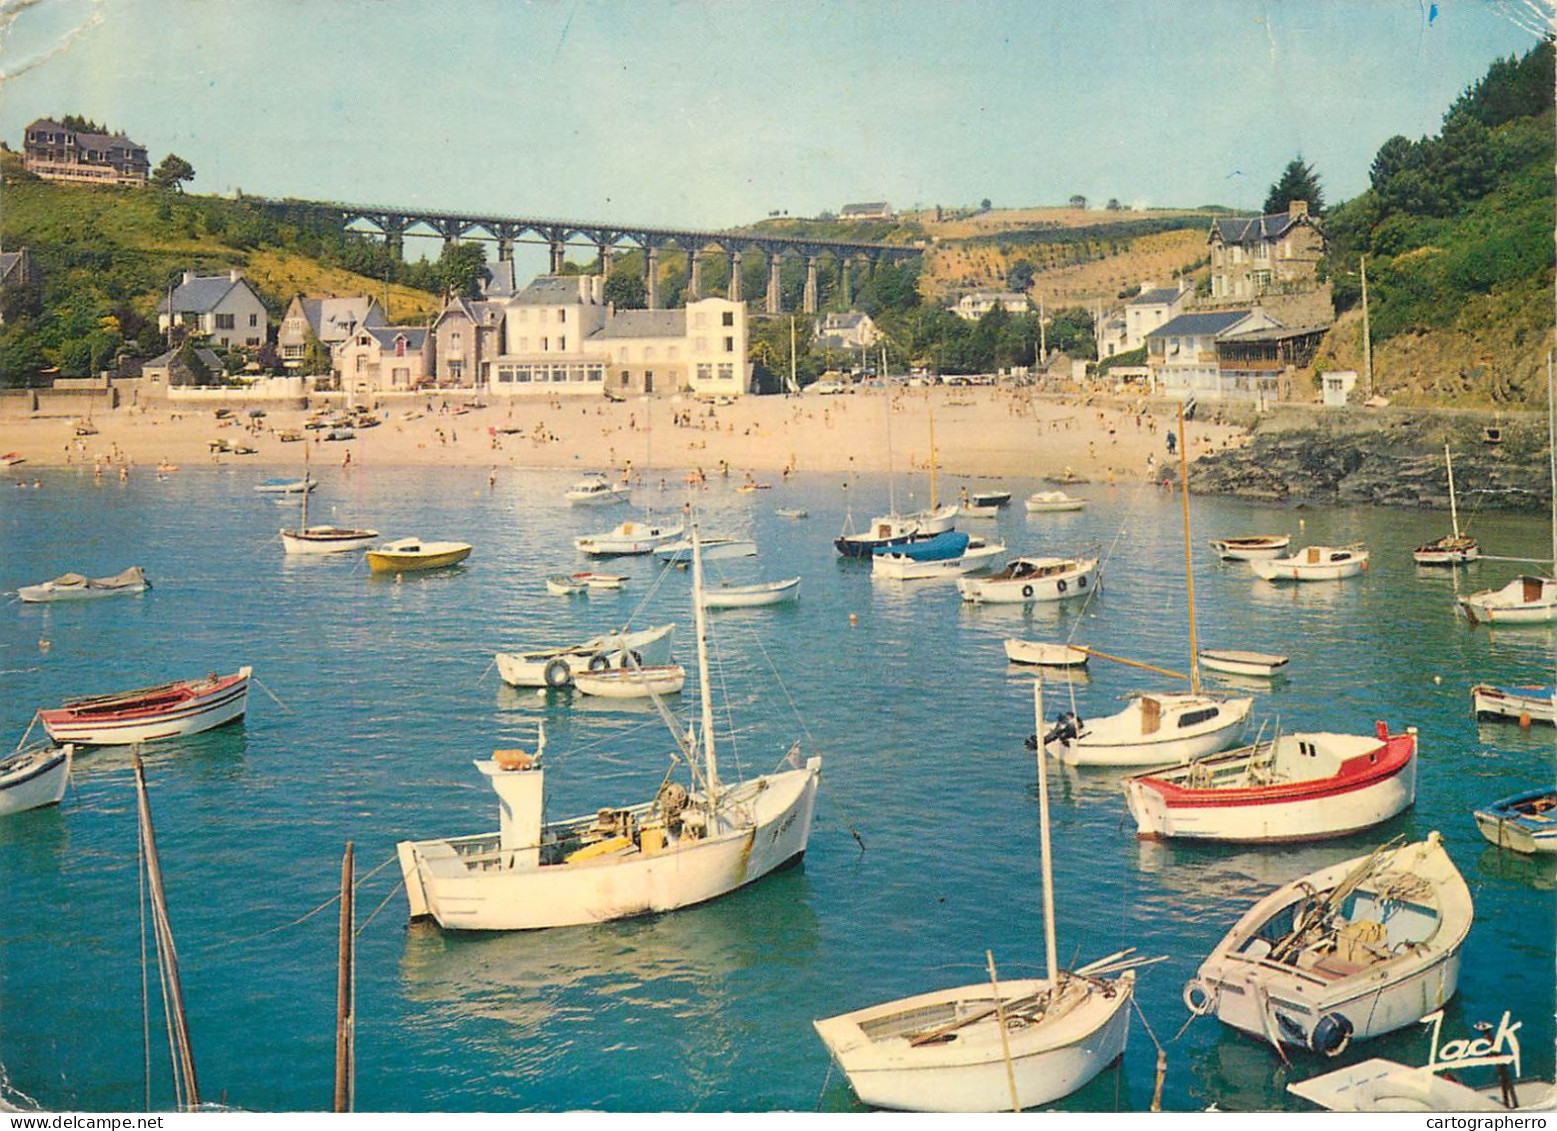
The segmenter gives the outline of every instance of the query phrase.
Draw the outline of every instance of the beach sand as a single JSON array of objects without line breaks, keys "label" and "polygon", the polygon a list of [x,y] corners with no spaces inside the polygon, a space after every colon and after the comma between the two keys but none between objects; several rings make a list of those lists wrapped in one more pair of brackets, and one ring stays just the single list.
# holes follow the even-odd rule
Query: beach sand
[{"label": "beach sand", "polygon": [[[1176,415],[1162,404],[1141,413],[996,387],[935,387],[895,391],[864,389],[842,395],[748,397],[717,407],[685,398],[635,399],[617,403],[600,398],[489,398],[484,407],[461,410],[467,394],[388,398],[377,407],[381,426],[358,430],[352,442],[325,442],[323,430],[305,430],[306,411],[266,409],[263,418],[250,418],[246,406],[234,406],[231,421],[218,421],[212,408],[124,408],[92,417],[93,436],[76,436],[76,417],[0,421],[0,452],[20,454],[26,462],[8,470],[14,479],[37,467],[100,467],[106,475],[154,473],[160,463],[186,468],[246,463],[284,474],[301,474],[305,443],[317,464],[368,467],[470,466],[502,471],[528,468],[631,469],[638,473],[732,475],[773,482],[787,469],[795,471],[925,471],[929,468],[932,426],[942,494],[950,502],[960,482],[1001,476],[1057,476],[1067,470],[1093,481],[1139,482],[1160,477]],[[1246,440],[1241,428],[1196,419],[1187,425],[1190,459]],[[252,455],[212,452],[213,441],[256,449]],[[290,430],[306,439],[284,443],[279,435]]]}]

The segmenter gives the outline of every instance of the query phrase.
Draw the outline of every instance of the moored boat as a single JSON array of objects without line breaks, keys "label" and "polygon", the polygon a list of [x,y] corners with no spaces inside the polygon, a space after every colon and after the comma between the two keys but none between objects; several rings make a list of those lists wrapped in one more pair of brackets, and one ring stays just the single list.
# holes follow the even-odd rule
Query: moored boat
[{"label": "moored boat", "polygon": [[570,685],[576,672],[633,664],[630,652],[639,664],[654,666],[668,662],[676,626],[672,623],[634,631],[613,630],[590,638],[577,645],[543,648],[517,653],[496,653],[495,661],[500,677],[509,685],[523,687],[564,687]]},{"label": "moored boat", "polygon": [[914,543],[877,552],[872,559],[872,577],[894,580],[916,580],[958,577],[990,568],[1008,550],[1004,543],[990,543],[978,536],[969,538],[963,551],[958,556],[921,560],[911,553]]},{"label": "moored boat", "polygon": [[318,481],[306,476],[298,478],[276,477],[266,479],[254,485],[254,491],[261,493],[286,494],[299,494],[313,491],[318,486]]},{"label": "moored boat", "polygon": [[626,501],[631,493],[627,484],[613,483],[603,475],[592,472],[574,483],[563,497],[572,505],[608,505]]},{"label": "moored boat", "polygon": [[804,508],[792,507],[787,508],[779,508],[775,509],[774,514],[779,517],[794,519],[802,519],[808,517],[808,510]]},{"label": "moored boat", "polygon": [[1063,600],[1086,596],[1098,583],[1099,560],[1095,554],[1075,557],[1019,557],[1011,560],[1003,569],[987,577],[959,579],[958,588],[963,600],[972,603],[1025,603]]},{"label": "moored boat", "polygon": [[[736,537],[715,536],[700,540],[700,552],[703,561],[723,560],[756,555],[757,548],[754,540]],[[687,566],[691,562],[692,548],[690,539],[661,544],[654,552],[656,559],[668,563]]]},{"label": "moored boat", "polygon": [[366,552],[366,559],[371,571],[379,573],[420,571],[448,567],[464,561],[472,553],[472,546],[467,543],[448,541],[427,542],[413,537],[389,542]]},{"label": "moored boat", "polygon": [[705,587],[702,591],[702,606],[706,609],[723,609],[765,606],[798,600],[801,577],[795,577],[778,581],[736,586],[725,585],[712,588]]},{"label": "moored boat", "polygon": [[1037,513],[1079,511],[1086,506],[1088,500],[1072,497],[1065,490],[1036,492],[1025,500],[1025,508],[1028,513]]},{"label": "moored boat", "polygon": [[970,540],[967,534],[955,531],[945,531],[929,537],[890,547],[881,547],[874,550],[872,556],[878,559],[890,555],[897,558],[923,562],[956,558],[961,556],[969,546]]},{"label": "moored boat", "polygon": [[1252,706],[1252,698],[1221,699],[1197,693],[1135,694],[1123,712],[1087,721],[1070,712],[1063,712],[1041,740],[1045,750],[1059,761],[1070,765],[1113,766],[1162,765],[1192,759],[1224,749],[1237,740]]},{"label": "moored boat", "polygon": [[574,538],[575,548],[585,554],[595,556],[622,556],[648,554],[658,547],[681,537],[685,529],[684,524],[666,525],[626,521],[607,533]]},{"label": "moored boat", "polygon": [[195,734],[232,722],[244,716],[252,667],[245,666],[229,676],[208,675],[124,692],[69,699],[58,709],[40,710],[37,715],[49,736],[57,742],[70,742],[82,745],[124,745]]},{"label": "moored boat", "polygon": [[1557,687],[1534,685],[1507,687],[1479,684],[1471,688],[1473,714],[1477,720],[1500,719],[1514,721],[1526,726],[1534,722],[1553,723],[1557,716]]},{"label": "moored boat", "polygon": [[63,796],[68,782],[74,747],[68,743],[61,746],[48,741],[44,741],[0,755],[0,817],[58,803]]},{"label": "moored boat", "polygon": [[1545,787],[1513,795],[1474,812],[1475,822],[1483,837],[1499,847],[1527,854],[1545,854],[1557,852],[1557,789]]},{"label": "moored boat", "polygon": [[1523,574],[1496,590],[1483,590],[1457,599],[1470,623],[1507,624],[1540,624],[1557,620],[1557,579]]},{"label": "moored boat", "polygon": [[[285,554],[321,554],[351,552],[369,547],[380,537],[376,530],[337,527],[332,525],[308,525],[309,491],[300,491],[302,510],[297,528],[279,531]],[[305,480],[312,481],[307,470],[309,452],[305,449]]]},{"label": "moored boat", "polygon": [[1249,563],[1252,571],[1264,580],[1310,582],[1344,579],[1364,572],[1368,567],[1369,552],[1361,546],[1334,547],[1311,545],[1288,557],[1251,559]]},{"label": "moored boat", "polygon": [[626,699],[675,694],[682,690],[686,677],[686,670],[681,664],[634,666],[574,671],[573,686],[583,694],[607,698]]},{"label": "moored boat", "polygon": [[1314,840],[1340,836],[1379,824],[1410,807],[1415,797],[1417,744],[1415,727],[1393,736],[1381,721],[1372,736],[1300,731],[1127,778],[1123,788],[1139,837],[1237,842],[1277,842]]},{"label": "moored boat", "polygon": [[[1512,1111],[1550,1111],[1557,1102],[1557,1088],[1550,1080],[1509,1078],[1475,1088],[1441,1074],[1457,1067],[1453,1062],[1412,1067],[1382,1058],[1371,1058],[1326,1074],[1287,1084],[1288,1091],[1328,1111],[1382,1113],[1492,1113]],[[1461,1043],[1477,1044],[1481,1038]]]},{"label": "moored boat", "polygon": [[1203,649],[1198,652],[1199,664],[1209,670],[1235,675],[1259,677],[1273,677],[1289,664],[1289,657],[1282,655],[1240,650],[1211,650]]},{"label": "moored boat", "polygon": [[1415,563],[1425,565],[1458,565],[1477,560],[1480,556],[1480,547],[1476,539],[1463,534],[1459,526],[1456,494],[1449,446],[1445,443],[1444,452],[1445,456],[1451,515],[1451,533],[1440,537],[1418,547],[1413,553]]},{"label": "moored boat", "polygon": [[1247,561],[1282,556],[1290,544],[1290,535],[1253,535],[1211,540],[1210,545],[1221,559],[1231,561]]},{"label": "moored boat", "polygon": [[152,587],[141,566],[131,566],[117,575],[101,578],[89,578],[79,574],[69,573],[37,585],[19,587],[18,596],[23,602],[36,603],[71,600],[99,599],[119,595],[139,594]]},{"label": "moored boat", "polygon": [[1462,947],[1473,920],[1472,897],[1435,831],[1424,841],[1399,846],[1385,845],[1368,855],[1333,865],[1286,884],[1255,903],[1213,950],[1184,989],[1185,1004],[1195,1015],[1214,1015],[1224,1023],[1269,1042],[1336,1056],[1354,1040],[1368,1039],[1415,1023],[1425,1011],[1442,1005],[1456,993]]},{"label": "moored boat", "polygon": [[589,587],[587,576],[562,574],[548,576],[546,583],[548,593],[555,596],[562,596],[573,595],[587,592]]},{"label": "moored boat", "polygon": [[1089,653],[1084,649],[1065,644],[1026,641],[1011,637],[1004,642],[1005,654],[1010,662],[1029,665],[1055,667],[1078,667],[1086,665],[1089,659]]}]

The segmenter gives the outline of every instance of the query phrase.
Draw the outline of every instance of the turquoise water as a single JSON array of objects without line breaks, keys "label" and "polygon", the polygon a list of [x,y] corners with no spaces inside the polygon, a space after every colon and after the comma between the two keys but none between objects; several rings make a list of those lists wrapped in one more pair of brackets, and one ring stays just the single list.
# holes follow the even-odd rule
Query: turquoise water
[{"label": "turquoise water", "polygon": [[[394,864],[361,883],[359,940],[357,1107],[362,1110],[845,1110],[858,1106],[810,1028],[812,1018],[982,977],[987,947],[1005,976],[1042,970],[1035,764],[1021,742],[1033,729],[1030,676],[1005,664],[1003,638],[1064,639],[1178,670],[1187,656],[1178,498],[1154,490],[1092,487],[1084,513],[965,521],[1023,551],[1103,544],[1106,588],[1087,607],[965,608],[947,583],[880,584],[831,549],[852,495],[859,520],[886,508],[886,480],[813,474],[746,496],[717,481],[701,497],[704,532],[754,535],[762,556],[708,568],[735,581],[804,576],[797,606],[716,614],[716,669],[725,774],[770,770],[794,738],[824,754],[824,786],[805,864],[698,909],[609,926],[483,937],[409,926]],[[258,679],[244,723],[144,751],[203,1097],[251,1110],[325,1109],[331,1095],[336,911],[293,922],[332,896],[346,839],[356,842],[360,876],[390,859],[395,841],[493,829],[496,800],[470,763],[548,723],[550,813],[560,816],[648,796],[663,774],[668,737],[651,711],[514,692],[489,669],[493,651],[577,639],[617,622],[679,622],[678,658],[692,662],[688,577],[628,558],[607,567],[633,576],[623,594],[550,598],[544,575],[584,565],[570,542],[628,515],[562,506],[569,474],[514,474],[490,488],[481,469],[326,475],[309,518],[476,544],[466,566],[397,582],[369,577],[359,557],[285,559],[274,532],[295,516],[250,488],[270,472],[245,466],[102,484],[69,472],[43,473],[41,490],[0,489],[0,590],[76,570],[99,576],[139,562],[157,586],[142,598],[0,609],[0,736],[19,739],[35,709],[65,698],[253,664]],[[1323,845],[1262,850],[1137,843],[1114,773],[1052,772],[1058,940],[1062,963],[1132,947],[1169,958],[1141,975],[1138,1002],[1163,1043],[1185,1023],[1180,987],[1243,909],[1272,886],[1398,835],[1440,830],[1477,903],[1446,1039],[1509,1010],[1522,1022],[1526,1072],[1552,1072],[1557,871],[1485,845],[1469,818],[1474,805],[1552,780],[1553,731],[1474,723],[1467,692],[1473,681],[1549,682],[1553,631],[1471,629],[1452,612],[1454,574],[1415,568],[1408,550],[1444,529],[1446,515],[1363,509],[1286,511],[1198,498],[1192,508],[1201,645],[1288,652],[1291,678],[1256,692],[1255,716],[1298,727],[1370,733],[1376,719],[1421,729],[1418,805],[1380,830]],[[0,1062],[12,1083],[50,1109],[137,1109],[144,1101],[135,803],[125,750],[82,754],[63,806],[0,821]],[[1267,1046],[1203,1019],[1168,1046],[1167,1109],[1301,1109],[1283,1085],[1335,1065],[1299,1054],[1289,1070]],[[1279,530],[1300,542],[1368,542],[1373,570],[1345,583],[1279,589],[1211,558],[1208,537]],[[1123,1062],[1061,1105],[1074,1110],[1145,1109],[1153,1087],[1154,1048],[1137,1016]],[[1047,709],[1109,714],[1126,691],[1163,686],[1161,677],[1095,661],[1086,685],[1048,684]],[[1492,515],[1472,523],[1488,552],[1533,557],[1550,545],[1544,520]],[[1345,1058],[1426,1059],[1425,1028],[1354,1047]],[[153,1107],[171,1104],[159,1006],[153,1000]],[[1501,583],[1521,567],[1486,562],[1461,574],[1473,589]],[[637,497],[673,509],[677,491],[644,490]],[[810,509],[804,521],[773,516],[786,505]],[[1006,480],[1018,500],[1038,483]]]}]

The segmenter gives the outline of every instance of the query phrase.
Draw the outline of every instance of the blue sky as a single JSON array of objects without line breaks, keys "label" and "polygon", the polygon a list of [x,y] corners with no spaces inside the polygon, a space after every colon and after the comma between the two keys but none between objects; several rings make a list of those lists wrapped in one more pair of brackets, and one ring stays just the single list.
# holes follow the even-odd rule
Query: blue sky
[{"label": "blue sky", "polygon": [[112,124],[148,147],[153,163],[172,150],[197,168],[192,191],[296,196],[708,228],[752,221],[777,208],[805,216],[852,201],[888,199],[895,207],[972,204],[987,196],[999,207],[1062,203],[1073,194],[1151,206],[1258,205],[1285,163],[1299,151],[1319,172],[1331,204],[1362,191],[1373,153],[1388,136],[1435,133],[1448,104],[1496,58],[1528,50],[1549,0],[1156,0],[901,2],[552,2],[367,3],[356,0],[0,0],[0,135],[15,149],[32,118],[74,112]]}]

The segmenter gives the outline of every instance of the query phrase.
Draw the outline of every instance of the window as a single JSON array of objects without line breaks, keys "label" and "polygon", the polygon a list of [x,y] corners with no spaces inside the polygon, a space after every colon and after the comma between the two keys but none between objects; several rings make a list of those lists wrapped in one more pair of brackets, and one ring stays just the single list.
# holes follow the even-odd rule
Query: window
[{"label": "window", "polygon": [[694,348],[695,352],[702,353],[707,351],[707,339],[704,337],[699,337],[694,340]]},{"label": "window", "polygon": [[620,385],[625,388],[629,385],[629,373],[624,370],[620,375]]},{"label": "window", "polygon": [[458,349],[461,347],[462,339],[460,332],[454,331],[451,335],[451,348]]},{"label": "window", "polygon": [[540,340],[540,349],[543,353],[549,350],[549,338],[543,337]]},{"label": "window", "polygon": [[564,336],[558,338],[558,350],[565,353],[567,349],[567,338]]},{"label": "window", "polygon": [[248,324],[251,329],[258,326],[258,315],[250,313]]},{"label": "window", "polygon": [[722,325],[726,327],[734,327],[734,311],[725,311],[722,315]]},{"label": "window", "polygon": [[707,381],[712,379],[713,371],[713,365],[706,363],[699,363],[696,368],[697,377],[699,381]]},{"label": "window", "polygon": [[734,352],[734,337],[724,337],[724,352],[729,353]]},{"label": "window", "polygon": [[406,339],[402,336],[398,336],[395,340],[395,357],[404,357],[406,354]]},{"label": "window", "polygon": [[392,385],[409,385],[409,368],[394,368],[392,371]]},{"label": "window", "polygon": [[232,314],[221,314],[219,313],[215,315],[215,328],[219,330],[230,330],[235,329],[235,316]]},{"label": "window", "polygon": [[252,348],[258,348],[261,344],[261,340],[257,337],[248,337],[245,341],[245,346]]},{"label": "window", "polygon": [[604,367],[599,364],[587,366],[585,375],[588,382],[604,382]]},{"label": "window", "polygon": [[566,309],[559,309],[557,312],[557,321],[560,323],[566,323]]},{"label": "window", "polygon": [[717,375],[720,380],[725,381],[733,380],[734,374],[732,364],[719,364],[717,368]]},{"label": "window", "polygon": [[1219,710],[1216,706],[1193,711],[1186,712],[1178,719],[1178,727],[1184,729],[1215,718],[1219,715]]}]

